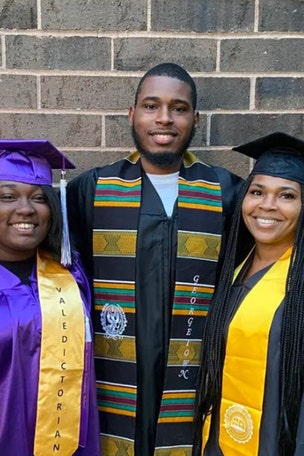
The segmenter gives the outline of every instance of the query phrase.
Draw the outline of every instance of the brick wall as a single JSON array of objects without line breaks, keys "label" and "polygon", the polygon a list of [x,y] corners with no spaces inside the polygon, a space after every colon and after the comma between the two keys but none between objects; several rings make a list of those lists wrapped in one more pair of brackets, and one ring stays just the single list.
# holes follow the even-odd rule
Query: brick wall
[{"label": "brick wall", "polygon": [[150,67],[163,61],[172,61],[183,65],[194,77],[198,87],[201,124],[193,143],[193,149],[207,161],[225,166],[239,174],[246,175],[249,168],[249,161],[230,151],[232,146],[278,129],[304,138],[304,0],[50,0],[0,0],[1,67],[0,72],[0,137],[46,137],[70,156],[78,166],[78,172],[98,164],[106,163],[125,155],[133,146],[129,131],[127,116],[139,78]]}]

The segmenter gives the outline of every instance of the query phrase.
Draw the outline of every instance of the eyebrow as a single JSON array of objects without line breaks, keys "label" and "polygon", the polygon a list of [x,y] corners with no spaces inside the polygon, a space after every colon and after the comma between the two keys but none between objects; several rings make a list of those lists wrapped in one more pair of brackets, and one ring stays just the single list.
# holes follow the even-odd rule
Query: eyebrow
[{"label": "eyebrow", "polygon": [[[22,184],[22,182],[14,183],[6,183],[0,184],[0,189],[5,188],[9,188],[14,189],[19,185],[17,184]],[[41,185],[31,184],[27,184],[30,185],[34,191],[37,187],[37,190],[41,190],[43,192]]]},{"label": "eyebrow", "polygon": [[[293,190],[297,192],[298,192],[298,189],[297,189],[292,186],[282,186],[278,188],[281,190]],[[256,186],[262,188],[268,187],[266,186],[268,185],[252,182],[250,186]]]},{"label": "eyebrow", "polygon": [[[170,103],[179,103],[186,104],[190,106],[189,102],[187,100],[181,99],[175,98],[177,99],[172,99],[171,98]],[[143,102],[150,100],[155,101],[160,101],[161,99],[160,97],[152,96],[146,96],[145,98],[140,101]]]},{"label": "eyebrow", "polygon": [[11,184],[5,183],[7,184],[0,184],[0,188],[8,187],[12,188],[16,187],[16,184]]}]

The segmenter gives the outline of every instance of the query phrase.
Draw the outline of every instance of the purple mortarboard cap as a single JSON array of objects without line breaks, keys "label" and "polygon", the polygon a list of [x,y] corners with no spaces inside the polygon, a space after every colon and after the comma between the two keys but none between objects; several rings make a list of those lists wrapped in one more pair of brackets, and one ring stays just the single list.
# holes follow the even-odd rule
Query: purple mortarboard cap
[{"label": "purple mortarboard cap", "polygon": [[67,158],[53,145],[48,140],[42,139],[0,139],[0,180],[7,180],[37,185],[52,185],[52,169],[75,169],[74,164]]},{"label": "purple mortarboard cap", "polygon": [[250,175],[263,174],[282,178],[304,184],[304,141],[289,135],[282,132],[276,132],[257,139],[251,142],[232,148],[237,151],[247,156],[257,160]]}]

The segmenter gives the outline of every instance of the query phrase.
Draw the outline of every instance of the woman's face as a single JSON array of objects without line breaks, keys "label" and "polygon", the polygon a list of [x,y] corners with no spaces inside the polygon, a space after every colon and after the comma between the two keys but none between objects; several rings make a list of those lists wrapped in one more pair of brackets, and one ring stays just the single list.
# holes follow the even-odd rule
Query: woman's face
[{"label": "woman's face", "polygon": [[299,216],[301,209],[301,188],[299,183],[281,178],[264,175],[255,175],[243,201],[242,208],[242,213],[244,221],[248,229],[255,239],[257,245],[264,245],[279,246],[286,249],[292,245],[294,241]]},{"label": "woman's face", "polygon": [[35,254],[36,249],[46,237],[50,226],[51,218],[50,210],[45,196],[40,186],[8,181],[0,181],[0,260],[9,261],[21,261],[29,258]]}]

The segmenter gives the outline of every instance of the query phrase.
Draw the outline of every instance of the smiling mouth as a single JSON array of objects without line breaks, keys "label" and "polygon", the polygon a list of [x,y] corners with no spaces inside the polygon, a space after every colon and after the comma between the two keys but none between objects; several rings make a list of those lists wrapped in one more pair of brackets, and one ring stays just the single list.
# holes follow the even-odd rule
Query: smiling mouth
[{"label": "smiling mouth", "polygon": [[255,220],[260,224],[269,226],[271,225],[275,225],[279,223],[279,221],[275,219],[268,219],[259,217],[255,217]]},{"label": "smiling mouth", "polygon": [[34,231],[35,227],[35,225],[31,223],[27,223],[23,222],[22,223],[18,223],[12,224],[13,227],[19,229],[17,230],[26,231]]},{"label": "smiling mouth", "polygon": [[158,133],[154,133],[156,134],[152,134],[152,135],[154,142],[160,145],[164,145],[172,143],[173,139],[174,141],[175,135],[173,134],[168,134],[162,133],[164,134]]}]

